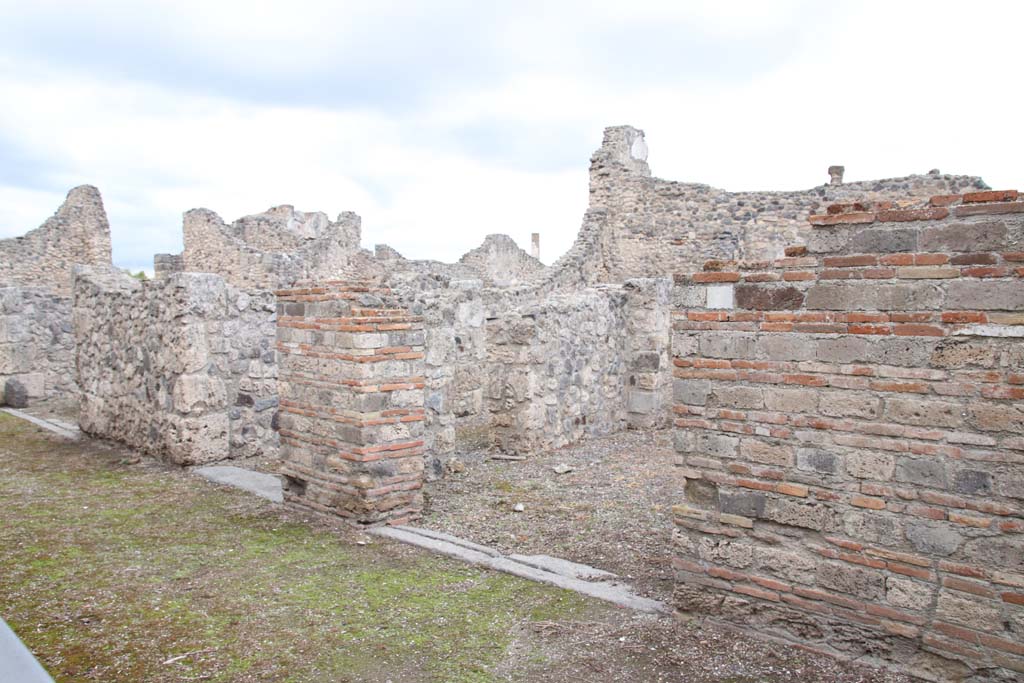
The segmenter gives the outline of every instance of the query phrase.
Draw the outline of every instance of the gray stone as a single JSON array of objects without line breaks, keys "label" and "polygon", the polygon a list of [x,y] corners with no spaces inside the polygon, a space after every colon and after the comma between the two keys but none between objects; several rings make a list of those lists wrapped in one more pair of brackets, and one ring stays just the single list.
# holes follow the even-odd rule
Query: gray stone
[{"label": "gray stone", "polygon": [[840,464],[839,460],[835,454],[821,449],[813,448],[802,448],[797,450],[797,466],[799,470],[810,471],[833,475],[838,473],[840,469]]},{"label": "gray stone", "polygon": [[951,555],[959,548],[963,541],[962,536],[951,528],[921,523],[907,524],[905,531],[906,537],[913,547],[920,552],[945,556]]},{"label": "gray stone", "polygon": [[766,498],[765,493],[749,491],[719,491],[719,498],[720,512],[754,518],[760,518],[764,516]]},{"label": "gray stone", "polygon": [[193,469],[195,473],[211,481],[236,487],[275,502],[283,502],[282,487],[280,478],[274,475],[254,471],[232,466],[206,466]]},{"label": "gray stone", "polygon": [[5,382],[4,389],[4,402],[7,406],[20,409],[27,408],[29,403],[29,396],[27,387],[21,381],[16,378],[10,378]]},{"label": "gray stone", "polygon": [[946,485],[946,474],[943,462],[932,459],[901,458],[897,463],[895,476],[897,481],[910,483],[926,487],[944,489]]}]

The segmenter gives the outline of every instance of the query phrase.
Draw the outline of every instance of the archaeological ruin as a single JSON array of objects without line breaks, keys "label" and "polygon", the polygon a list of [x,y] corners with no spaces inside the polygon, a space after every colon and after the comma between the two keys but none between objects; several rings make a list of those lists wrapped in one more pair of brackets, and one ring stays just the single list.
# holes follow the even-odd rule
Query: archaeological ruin
[{"label": "archaeological ruin", "polygon": [[886,665],[929,680],[1008,681],[1024,676],[1024,204],[1017,191],[992,191],[980,178],[939,173],[844,183],[842,166],[829,168],[829,183],[800,192],[735,192],[652,177],[643,131],[622,125],[608,129],[590,164],[590,201],[573,247],[549,267],[539,261],[539,235],[526,252],[504,235],[492,235],[454,264],[412,259],[385,245],[363,249],[358,214],[328,215],[281,206],[228,223],[208,209],[184,213],[182,254],[156,254],[152,281],[136,280],[111,266],[109,226],[96,188],[76,187],[55,215],[26,236],[0,241],[0,391],[15,408],[58,397],[77,401],[81,430],[180,465],[276,458],[287,503],[364,525],[403,524],[421,513],[424,482],[444,476],[444,462],[454,454],[490,449],[521,456],[535,456],[582,440],[630,429],[671,429],[681,484],[674,507],[674,607],[679,613],[842,658]]}]

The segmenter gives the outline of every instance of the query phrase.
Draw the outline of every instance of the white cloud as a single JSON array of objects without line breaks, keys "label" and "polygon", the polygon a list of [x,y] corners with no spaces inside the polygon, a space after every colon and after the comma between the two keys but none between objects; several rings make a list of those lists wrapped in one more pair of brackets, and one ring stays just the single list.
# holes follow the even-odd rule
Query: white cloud
[{"label": "white cloud", "polygon": [[[571,245],[587,202],[587,161],[605,125],[628,123],[646,129],[655,175],[734,189],[798,189],[824,183],[828,164],[845,163],[849,180],[929,171],[981,174],[995,187],[1020,186],[1017,77],[1016,29],[1024,19],[1024,8],[1014,3],[969,12],[959,3],[774,3],[705,1],[682,3],[289,3],[50,3],[0,8],[12,20],[0,45],[0,99],[0,153],[0,164],[12,164],[0,177],[0,237],[21,234],[49,216],[70,186],[88,181],[100,187],[110,212],[118,264],[145,267],[153,252],[180,250],[180,214],[197,205],[213,209],[229,220],[285,202],[306,210],[357,211],[363,218],[364,246],[385,241],[411,257],[454,259],[493,232],[507,232],[526,247],[530,232],[541,232],[545,260],[551,262]],[[79,31],[62,44],[50,32]]]}]

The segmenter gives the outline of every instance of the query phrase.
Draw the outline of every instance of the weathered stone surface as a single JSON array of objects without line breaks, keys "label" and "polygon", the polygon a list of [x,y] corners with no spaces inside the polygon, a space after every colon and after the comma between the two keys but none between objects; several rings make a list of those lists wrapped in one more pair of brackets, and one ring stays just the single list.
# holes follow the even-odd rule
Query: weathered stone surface
[{"label": "weathered stone surface", "polygon": [[817,583],[822,587],[853,595],[865,599],[872,600],[880,598],[885,592],[885,576],[877,571],[841,563],[824,562],[817,569]]},{"label": "weathered stone surface", "polygon": [[52,294],[44,288],[16,287],[0,287],[0,398],[2,398],[4,385],[8,380],[16,380],[23,388],[27,401],[60,397],[73,397],[77,392],[74,361],[74,339],[71,327],[71,304],[69,300]]},{"label": "weathered stone surface", "polygon": [[77,264],[109,268],[111,263],[110,228],[99,191],[94,186],[82,185],[69,191],[64,202],[54,215],[36,229],[19,238],[0,240],[0,286],[16,286],[41,288],[66,299],[72,292],[72,268]]},{"label": "weathered stone surface", "polygon": [[23,383],[16,378],[11,378],[6,380],[3,394],[4,404],[13,408],[27,408],[29,403],[28,389]]},{"label": "weathered stone surface", "polygon": [[1007,227],[1002,221],[967,224],[961,223],[949,223],[939,226],[926,228],[921,231],[919,249],[926,252],[977,252],[1002,249],[1005,245],[1007,237]]},{"label": "weathered stone surface", "polygon": [[908,540],[915,549],[921,552],[943,556],[949,556],[957,550],[963,541],[963,537],[957,532],[949,527],[923,523],[907,524],[905,532]]},{"label": "weathered stone surface", "polygon": [[275,310],[271,293],[249,293],[233,289],[214,274],[178,273],[161,280],[143,283],[116,272],[82,268],[76,276],[74,315],[77,363],[82,392],[80,426],[87,433],[117,440],[179,464],[201,464],[225,459],[276,454],[278,437],[271,425],[277,403],[278,381],[273,345]]},{"label": "weathered stone surface", "polygon": [[867,287],[862,284],[840,283],[817,283],[808,290],[806,297],[806,306],[810,309],[835,310],[891,310],[895,311],[936,309],[942,305],[944,298],[943,291],[938,285],[926,281],[904,284],[878,285]]},{"label": "weathered stone surface", "polygon": [[779,286],[737,285],[735,291],[736,307],[742,309],[765,310],[790,310],[799,308],[804,302],[804,293],[795,287]]},{"label": "weathered stone surface", "polygon": [[971,309],[1016,311],[1024,310],[1024,289],[1019,282],[1010,281],[996,282],[989,282],[973,280],[959,280],[948,283],[947,307],[954,309]]}]

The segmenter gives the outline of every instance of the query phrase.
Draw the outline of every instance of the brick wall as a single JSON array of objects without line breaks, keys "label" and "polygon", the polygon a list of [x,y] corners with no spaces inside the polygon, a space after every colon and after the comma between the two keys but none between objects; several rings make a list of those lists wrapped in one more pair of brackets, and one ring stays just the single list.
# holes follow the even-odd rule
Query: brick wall
[{"label": "brick wall", "polygon": [[423,460],[424,380],[422,319],[397,306],[390,290],[365,283],[330,282],[278,292],[277,347],[279,357],[281,472],[286,478],[285,502],[344,517],[356,524],[399,523],[418,516],[422,506]]},{"label": "brick wall", "polygon": [[675,507],[678,609],[839,656],[887,663],[932,680],[1017,680],[1024,672],[1024,202],[1012,191],[933,197],[926,205],[897,209],[885,202],[836,205],[809,220],[814,227],[806,246],[792,247],[784,258],[766,262],[709,262],[702,272],[677,278],[673,332],[675,416],[678,462],[686,479],[685,502]]}]

